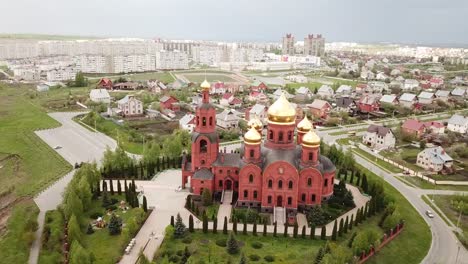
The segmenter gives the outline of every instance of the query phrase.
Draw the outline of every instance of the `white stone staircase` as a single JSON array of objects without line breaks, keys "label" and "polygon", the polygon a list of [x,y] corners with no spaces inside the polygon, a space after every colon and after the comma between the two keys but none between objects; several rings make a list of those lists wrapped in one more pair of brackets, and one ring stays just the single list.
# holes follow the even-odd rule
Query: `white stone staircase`
[{"label": "white stone staircase", "polygon": [[284,224],[286,221],[286,212],[285,208],[281,207],[274,207],[274,223],[276,220],[277,225],[280,226],[284,225]]},{"label": "white stone staircase", "polygon": [[222,225],[224,222],[224,217],[227,217],[228,221],[229,220],[231,215],[232,205],[231,205],[233,197],[233,193],[232,190],[226,190],[224,191],[223,192],[222,199],[222,203],[219,208],[217,216],[218,220],[218,224],[219,223]]}]

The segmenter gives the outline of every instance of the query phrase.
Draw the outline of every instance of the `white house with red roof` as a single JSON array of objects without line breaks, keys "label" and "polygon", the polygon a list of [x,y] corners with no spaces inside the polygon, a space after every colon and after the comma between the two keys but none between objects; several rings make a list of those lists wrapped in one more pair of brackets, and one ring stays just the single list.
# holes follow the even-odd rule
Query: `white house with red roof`
[{"label": "white house with red roof", "polygon": [[249,95],[248,100],[251,101],[258,103],[266,103],[268,102],[268,98],[263,92],[253,91],[249,93]]},{"label": "white house with red roof", "polygon": [[224,82],[217,82],[212,84],[211,85],[210,94],[225,94],[226,92],[226,86]]},{"label": "white house with red roof", "polygon": [[432,77],[429,81],[431,85],[432,88],[437,88],[441,87],[444,83],[444,80],[440,77]]},{"label": "white house with red roof", "polygon": [[242,104],[242,100],[238,98],[234,97],[235,96],[231,93],[225,93],[220,100],[220,105],[225,106],[229,106],[240,107]]}]

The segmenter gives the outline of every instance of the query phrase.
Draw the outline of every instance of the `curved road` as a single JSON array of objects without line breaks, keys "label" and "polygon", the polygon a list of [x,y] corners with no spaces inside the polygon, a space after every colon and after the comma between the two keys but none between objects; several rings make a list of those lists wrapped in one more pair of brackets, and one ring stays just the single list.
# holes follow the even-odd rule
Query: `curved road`
[{"label": "curved road", "polygon": [[[398,190],[413,206],[420,214],[429,226],[432,234],[432,243],[428,253],[421,263],[436,264],[441,264],[458,263],[468,264],[468,252],[460,243],[450,227],[439,217],[429,218],[423,213],[427,210],[431,210],[433,209],[422,200],[421,195],[432,192],[413,188],[408,186],[397,179],[391,174],[387,172],[370,162],[357,155],[354,155],[356,162],[369,169],[382,178]],[[335,144],[335,138],[324,133],[322,136],[323,140],[328,144]],[[459,249],[458,262],[456,262],[457,252]],[[342,146],[345,151],[347,146]],[[449,191],[443,193],[451,193]]]}]

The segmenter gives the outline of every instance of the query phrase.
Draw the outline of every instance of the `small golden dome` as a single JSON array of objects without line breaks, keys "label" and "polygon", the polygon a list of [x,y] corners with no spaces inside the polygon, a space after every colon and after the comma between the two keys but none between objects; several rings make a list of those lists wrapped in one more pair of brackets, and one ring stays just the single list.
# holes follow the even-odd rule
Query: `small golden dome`
[{"label": "small golden dome", "polygon": [[263,128],[263,124],[256,114],[253,114],[253,115],[250,119],[247,124],[249,127],[253,127],[258,130],[259,130]]},{"label": "small golden dome", "polygon": [[205,79],[201,84],[200,87],[204,89],[210,89],[211,87],[210,83]]},{"label": "small golden dome", "polygon": [[244,138],[244,142],[248,144],[260,144],[262,139],[261,134],[253,127],[252,127],[245,133]]},{"label": "small golden dome", "polygon": [[309,121],[307,117],[307,115],[305,115],[303,119],[298,123],[297,128],[299,132],[307,132],[313,129],[313,127],[312,122]]},{"label": "small golden dome", "polygon": [[268,119],[270,122],[279,123],[287,123],[289,124],[294,122],[296,117],[296,110],[290,103],[286,98],[285,94],[283,93],[276,102],[273,103],[269,108],[267,113],[268,115]]},{"label": "small golden dome", "polygon": [[316,147],[320,146],[321,139],[320,138],[315,132],[314,130],[311,130],[305,134],[302,139],[302,145],[308,147]]}]

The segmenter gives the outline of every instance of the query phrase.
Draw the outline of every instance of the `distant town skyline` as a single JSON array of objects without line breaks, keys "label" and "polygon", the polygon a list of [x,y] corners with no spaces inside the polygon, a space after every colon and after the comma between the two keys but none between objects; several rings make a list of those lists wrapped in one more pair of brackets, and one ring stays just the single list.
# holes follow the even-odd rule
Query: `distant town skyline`
[{"label": "distant town skyline", "polygon": [[278,0],[237,1],[211,0],[192,1],[184,0],[160,1],[141,0],[133,1],[118,0],[112,1],[97,0],[70,1],[48,0],[41,1],[28,0],[10,2],[6,11],[0,17],[0,33],[22,33],[116,37],[129,37],[234,41],[280,42],[285,33],[292,33],[299,42],[308,34],[322,34],[328,42],[339,41],[367,43],[395,43],[452,46],[468,46],[468,36],[465,31],[468,27],[468,23],[464,18],[468,11],[468,1],[456,0],[448,2],[440,0],[384,0],[376,2],[369,0],[356,1],[336,0],[318,0],[314,1],[298,0],[293,4]]}]

